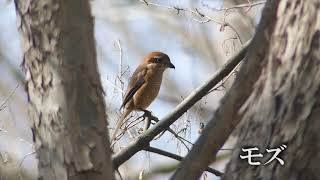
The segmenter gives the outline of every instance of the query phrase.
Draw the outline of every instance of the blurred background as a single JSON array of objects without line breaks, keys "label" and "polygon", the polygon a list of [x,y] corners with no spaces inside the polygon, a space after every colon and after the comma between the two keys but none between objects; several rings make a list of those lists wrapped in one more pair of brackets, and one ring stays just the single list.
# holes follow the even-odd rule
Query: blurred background
[{"label": "blurred background", "polygon": [[[255,28],[259,20],[264,1],[234,0],[181,0],[173,1],[167,0],[149,1],[149,6],[137,0],[93,0],[91,2],[95,25],[96,48],[101,79],[106,92],[105,99],[107,106],[109,129],[113,127],[120,114],[119,108],[122,101],[123,92],[126,88],[128,79],[144,56],[151,51],[161,51],[167,53],[177,69],[165,71],[163,83],[158,99],[148,108],[156,116],[161,119],[210,76],[248,40],[253,36]],[[31,131],[29,127],[27,103],[24,88],[24,74],[20,65],[22,61],[22,55],[20,43],[20,36],[16,26],[16,14],[13,0],[0,0],[0,74],[1,78],[0,83],[0,180],[10,178],[13,174],[19,179],[32,179],[36,177],[37,173],[36,169],[37,163],[32,143]],[[206,124],[219,104],[219,100],[232,83],[234,72],[225,83],[200,101],[177,121],[172,127],[178,134],[193,143],[199,135],[198,131],[201,123]],[[145,179],[167,179],[175,168],[178,162],[162,156],[142,151],[121,166],[120,171],[124,179],[137,179],[141,175]],[[189,150],[168,132],[150,144],[152,146],[184,156]],[[223,150],[218,155],[218,160],[210,166],[223,172],[231,151]],[[117,149],[123,147],[138,135],[139,125],[132,129],[116,144]],[[201,13],[217,21],[230,23],[233,29],[212,21],[207,22],[207,18],[200,18]],[[204,173],[203,179],[218,179],[217,177],[209,173]],[[231,148],[235,140],[235,136],[225,144],[225,148]],[[240,5],[243,8],[223,9]],[[176,11],[174,7],[182,8],[187,11]],[[251,3],[252,7],[247,6]]]}]

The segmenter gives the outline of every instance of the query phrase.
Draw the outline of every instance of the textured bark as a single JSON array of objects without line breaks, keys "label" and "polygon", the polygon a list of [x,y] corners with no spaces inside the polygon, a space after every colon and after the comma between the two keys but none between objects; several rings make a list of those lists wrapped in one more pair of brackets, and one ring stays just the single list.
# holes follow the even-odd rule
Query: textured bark
[{"label": "textured bark", "polygon": [[221,104],[216,111],[200,136],[190,151],[181,163],[171,179],[175,179],[179,180],[184,179],[198,179],[206,167],[214,160],[217,153],[223,145],[242,118],[243,114],[238,111],[246,101],[255,87],[254,86],[260,75],[263,66],[266,62],[266,58],[262,58],[267,54],[266,50],[269,46],[269,38],[268,34],[274,30],[274,19],[276,19],[276,11],[278,4],[278,0],[270,0],[265,6],[262,14],[262,18],[256,31],[257,31],[248,48],[245,59],[235,80],[235,81],[230,89],[222,99]]},{"label": "textured bark", "polygon": [[39,173],[39,178],[48,180],[55,179],[63,180],[70,179],[114,179],[111,164],[111,154],[109,146],[105,109],[103,98],[103,92],[98,72],[93,35],[93,20],[91,16],[89,2],[85,0],[15,0],[18,25],[22,37],[23,55],[24,60],[23,64],[26,71],[26,87],[29,104],[29,114],[31,122],[33,137],[37,152]]},{"label": "textured bark", "polygon": [[[223,179],[288,179],[292,180],[297,179],[319,179],[320,175],[320,135],[319,131],[320,127],[320,40],[320,0],[314,0],[305,1],[301,0],[292,0],[288,1],[282,0],[279,4],[275,28],[271,35],[270,42],[272,46],[265,50],[269,52],[266,57],[268,62],[265,66],[254,91],[242,109],[245,113],[244,120],[242,124],[237,147],[233,154],[231,162],[228,165],[227,170]],[[261,153],[265,155],[261,160],[262,166],[250,166],[247,161],[239,158],[240,154],[247,154],[240,151],[242,147],[259,147]],[[278,148],[282,143],[288,147],[278,156],[286,162],[283,166],[276,160],[267,165],[263,165],[271,157],[265,152],[266,148]]]}]

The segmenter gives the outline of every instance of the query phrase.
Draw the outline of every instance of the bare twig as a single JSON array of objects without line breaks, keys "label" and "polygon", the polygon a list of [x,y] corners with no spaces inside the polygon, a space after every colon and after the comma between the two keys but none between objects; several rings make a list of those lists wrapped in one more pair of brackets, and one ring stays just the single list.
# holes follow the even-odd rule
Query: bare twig
[{"label": "bare twig", "polygon": [[[184,142],[186,142],[192,145],[194,145],[191,142],[184,138],[178,135],[178,133],[177,133],[169,127],[165,129],[167,130],[172,134],[173,134],[175,138],[176,138],[185,146],[188,151],[190,150],[189,146]],[[160,121],[159,120],[157,117],[153,116],[151,112],[146,110],[144,110],[144,112],[143,116],[145,120],[145,121],[149,121],[147,123],[151,122],[152,120],[156,122],[156,123]],[[160,138],[164,133],[166,131],[164,131],[156,137],[154,138],[156,139]],[[146,123],[145,126],[143,130],[144,133],[148,128],[149,130],[150,123],[149,125],[146,129]]]},{"label": "bare twig", "polygon": [[212,76],[201,86],[196,89],[186,98],[170,113],[166,116],[154,126],[149,129],[145,133],[140,136],[134,141],[129,144],[129,145],[113,156],[113,167],[116,169],[122,164],[129,159],[136,153],[149,145],[150,141],[159,134],[166,129],[172,124],[180,117],[197,102],[205,96],[206,96],[208,91],[209,91],[215,86],[234,69],[240,61],[244,58],[249,42],[247,42],[243,47],[237,54],[227,61],[227,63]]},{"label": "bare twig", "polygon": [[125,127],[125,131],[126,130],[130,129],[134,127],[138,124],[145,120],[143,117],[138,117],[138,118],[128,123],[129,124]]},{"label": "bare twig", "polygon": [[11,91],[8,97],[4,100],[0,106],[0,111],[1,111],[7,107],[7,104],[9,101],[13,96],[19,86],[19,84],[17,84],[15,88]]},{"label": "bare twig", "polygon": [[[118,72],[115,79],[115,82],[113,82],[108,79],[106,79],[106,81],[107,83],[118,91],[122,94],[122,99],[124,96],[124,87],[123,76],[126,72],[128,70],[123,70],[123,55],[122,50],[123,52],[120,40],[117,40],[117,46],[119,49],[119,67]],[[120,86],[117,85],[117,78],[120,83]]]},{"label": "bare twig", "polygon": [[209,91],[208,90],[208,94],[209,94],[214,91],[221,90],[219,88],[223,87],[224,89],[225,87],[225,83],[232,75],[236,75],[236,71],[237,73],[236,68],[242,63],[239,63],[230,74],[221,81],[221,83]]},{"label": "bare twig", "polygon": [[119,87],[112,82],[108,79],[106,79],[106,82],[113,87],[119,91],[119,92],[124,93],[124,91],[120,88],[122,87]]},{"label": "bare twig", "polygon": [[[185,146],[188,151],[190,150],[189,146],[184,142],[186,142],[190,144],[191,145],[193,145],[193,143],[183,137],[178,135],[178,133],[177,133],[169,127],[165,130],[167,130],[176,138]],[[158,119],[157,123],[159,121]]]},{"label": "bare twig", "polygon": [[[183,157],[180,156],[163,150],[156,148],[148,146],[149,147],[145,147],[144,150],[150,152],[165,156],[176,160],[181,161],[183,160]],[[208,168],[207,166],[206,171],[210,172],[215,175],[220,177],[224,174],[223,173],[217,170],[213,169],[209,167]]]},{"label": "bare twig", "polygon": [[[204,18],[206,19],[205,22],[202,22],[203,23],[209,22],[212,21],[216,23],[222,25],[220,24],[224,24],[223,23],[209,16],[205,15],[201,13],[196,9],[194,10],[185,8],[177,7],[166,5],[156,3],[152,2],[148,2],[145,0],[137,0],[147,5],[148,6],[150,5],[158,7],[163,8],[169,9],[177,11],[178,16],[180,13],[180,11],[188,12],[195,15],[201,17],[199,18]],[[201,22],[200,20],[199,21]]]},{"label": "bare twig", "polygon": [[250,10],[252,7],[265,4],[267,2],[264,0],[262,1],[251,3],[252,2],[248,1],[250,3],[246,4],[242,4],[230,7],[218,9],[217,11],[228,11],[234,9],[248,8],[246,11],[246,12]]},{"label": "bare twig", "polygon": [[233,26],[229,23],[224,20],[225,21],[220,21],[215,19],[210,16],[207,15],[200,12],[197,8],[194,10],[188,8],[184,8],[172,6],[160,4],[152,2],[148,2],[145,0],[137,0],[147,5],[148,6],[152,5],[153,6],[164,8],[177,11],[178,16],[180,13],[180,11],[187,12],[188,12],[204,20],[193,18],[191,19],[199,23],[207,23],[211,21],[215,23],[220,25],[222,27],[219,29],[223,30],[225,27],[229,27],[232,31],[234,31],[241,44],[243,44],[243,42],[240,37],[239,34]]},{"label": "bare twig", "polygon": [[221,11],[227,11],[235,9],[249,8],[245,11],[249,11],[252,7],[265,4],[266,2],[266,0],[262,0],[264,1],[260,1],[252,3],[249,0],[248,3],[244,4],[237,5],[230,7],[219,8],[215,8],[209,7],[209,5],[208,4],[204,4],[202,1],[202,4],[203,6],[209,8],[207,9],[212,9],[210,10],[218,12]]},{"label": "bare twig", "polygon": [[120,60],[119,67],[119,73],[122,74],[122,49],[120,40],[118,40],[117,43],[119,50],[119,62]]},{"label": "bare twig", "polygon": [[118,40],[117,43],[119,50],[119,70],[118,75],[117,77],[120,82],[121,87],[120,85],[120,87],[122,95],[122,99],[124,96],[124,90],[123,92],[124,87],[124,83],[122,79],[124,73],[123,71],[123,67],[122,52],[122,48],[120,40]]},{"label": "bare twig", "polygon": [[22,175],[21,170],[23,168],[21,168],[24,161],[27,157],[36,153],[36,151],[31,151],[33,152],[28,153],[25,155],[24,156],[21,161],[19,165],[19,175],[20,179],[22,179]]},{"label": "bare twig", "polygon": [[235,32],[236,36],[239,40],[241,45],[243,45],[243,42],[239,34],[236,30],[235,27],[232,27],[234,26],[229,23],[225,21],[225,26],[228,26],[229,27]]},{"label": "bare twig", "polygon": [[[117,142],[119,140],[123,137],[126,132],[128,132],[128,130],[134,127],[138,124],[142,122],[143,120],[144,122],[144,118],[142,116],[130,121],[129,120],[130,118],[135,117],[133,116],[129,117],[128,120],[128,121],[122,123],[120,127],[122,130],[122,132],[116,137],[114,142]],[[114,144],[116,143],[112,143]],[[111,147],[113,147],[112,145]]]}]

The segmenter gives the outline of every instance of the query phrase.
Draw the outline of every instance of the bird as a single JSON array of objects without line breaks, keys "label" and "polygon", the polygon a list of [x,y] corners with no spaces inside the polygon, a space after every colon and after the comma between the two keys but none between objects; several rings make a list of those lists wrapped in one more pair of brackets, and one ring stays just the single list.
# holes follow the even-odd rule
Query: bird
[{"label": "bird", "polygon": [[118,131],[119,131],[121,126],[125,121],[126,117],[133,111],[143,111],[154,101],[158,94],[161,86],[163,74],[166,69],[171,68],[175,69],[175,66],[172,64],[168,55],[162,52],[155,51],[148,54],[142,61],[138,67],[137,67],[129,81],[127,89],[122,103],[120,107],[120,111],[123,107],[123,112],[116,124],[113,134],[111,138],[111,143],[116,139]]}]

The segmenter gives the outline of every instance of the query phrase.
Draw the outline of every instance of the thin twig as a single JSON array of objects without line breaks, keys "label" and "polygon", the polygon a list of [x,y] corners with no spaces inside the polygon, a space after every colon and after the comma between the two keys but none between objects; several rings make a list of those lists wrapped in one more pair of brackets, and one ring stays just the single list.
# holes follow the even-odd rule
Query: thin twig
[{"label": "thin twig", "polygon": [[[169,127],[165,129],[167,130],[172,134],[185,146],[188,151],[190,150],[190,149],[186,143],[184,142],[190,143],[188,144],[194,145],[191,142],[184,138],[180,136],[173,130]],[[159,121],[159,119],[155,116],[153,116],[151,112],[146,110],[144,110],[144,112],[143,117],[148,119],[151,123],[152,120],[156,122],[157,124]],[[160,138],[164,133],[166,131],[164,131],[158,135],[158,136],[154,138],[155,140]],[[144,130],[143,132],[145,132],[149,127],[145,129]]]},{"label": "thin twig", "polygon": [[123,58],[122,53],[122,48],[120,40],[118,40],[117,43],[119,50],[119,67],[118,80],[119,80],[121,85],[120,87],[121,91],[120,91],[122,94],[122,98],[124,98],[124,90],[123,92],[124,87],[124,83],[122,79],[123,73],[124,75],[123,70],[123,62],[122,58],[123,60],[122,56]]},{"label": "thin twig", "polygon": [[33,152],[28,153],[25,155],[24,156],[21,161],[19,165],[19,169],[18,167],[19,171],[19,176],[21,180],[22,178],[21,168],[24,161],[27,157],[36,153],[36,151],[31,151]]},{"label": "thin twig", "polygon": [[236,5],[231,7],[223,8],[216,10],[219,11],[228,11],[234,9],[249,8],[245,11],[249,11],[252,7],[265,4],[267,2],[265,0],[261,1],[252,3],[249,1],[249,3],[245,4]]},{"label": "thin twig", "polygon": [[0,106],[0,111],[1,111],[7,107],[7,104],[9,101],[13,96],[19,86],[19,84],[17,84],[15,88],[11,91],[9,95],[3,102]]},{"label": "thin twig", "polygon": [[207,7],[207,8],[212,10],[213,11],[217,12],[222,11],[227,11],[235,9],[249,8],[245,11],[249,11],[252,7],[265,4],[266,2],[266,0],[262,0],[264,1],[260,1],[252,3],[249,1],[245,4],[241,4],[229,7],[215,8],[209,7],[209,5],[202,2],[202,6]]},{"label": "thin twig", "polygon": [[[190,148],[184,143],[186,142],[190,144],[193,145],[193,143],[192,143],[188,140],[178,135],[178,133],[177,133],[169,127],[165,129],[167,130],[184,145],[189,152]],[[151,119],[157,122],[159,122],[159,119],[157,118],[155,119]]]},{"label": "thin twig", "polygon": [[112,82],[108,79],[106,79],[106,82],[110,85],[115,88],[120,92],[123,93],[124,91],[119,87]]},{"label": "thin twig", "polygon": [[[139,117],[131,121],[127,121],[122,123],[120,127],[122,130],[122,132],[118,135],[117,136],[115,139],[115,141],[117,141],[121,139],[128,130],[134,127],[145,119],[141,118],[143,117]],[[132,117],[134,116],[132,116],[128,118],[128,120]],[[125,125],[125,126],[123,129],[122,126],[123,126]]]},{"label": "thin twig", "polygon": [[243,44],[243,42],[241,39],[239,34],[233,26],[229,23],[225,21],[220,21],[213,18],[207,15],[200,12],[197,8],[194,10],[188,8],[184,8],[172,6],[160,4],[152,2],[148,2],[145,0],[137,0],[148,6],[152,5],[153,6],[164,8],[177,11],[177,15],[181,14],[180,13],[180,11],[187,12],[188,12],[199,17],[200,18],[205,20],[201,20],[194,18],[190,18],[193,20],[199,23],[207,23],[211,21],[221,26],[221,30],[225,28],[223,27],[228,27],[233,31],[234,31],[236,35],[239,39],[240,43]]},{"label": "thin twig", "polygon": [[240,63],[239,63],[229,75],[223,79],[219,85],[212,89],[213,90],[208,91],[208,94],[212,93],[211,92],[219,90],[220,87],[226,88],[225,87],[224,85],[225,83],[231,76],[237,74],[235,73],[236,71],[237,66],[238,67]]}]

